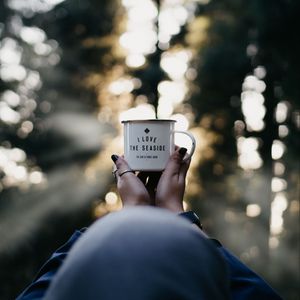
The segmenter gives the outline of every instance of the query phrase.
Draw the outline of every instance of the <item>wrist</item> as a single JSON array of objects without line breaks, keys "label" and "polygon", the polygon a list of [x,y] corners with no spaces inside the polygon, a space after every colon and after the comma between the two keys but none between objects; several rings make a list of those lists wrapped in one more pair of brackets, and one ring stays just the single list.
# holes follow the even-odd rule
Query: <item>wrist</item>
[{"label": "wrist", "polygon": [[148,195],[128,195],[130,196],[126,196],[122,197],[121,195],[122,203],[123,207],[132,206],[146,205],[150,205],[150,199]]},{"label": "wrist", "polygon": [[177,207],[166,207],[166,209],[167,209],[174,213],[179,214],[184,212],[183,208]]},{"label": "wrist", "polygon": [[188,212],[182,212],[178,214],[180,216],[184,218],[190,222],[191,223],[195,225],[197,225],[197,227],[198,227],[202,230],[203,228],[200,220],[198,216],[195,212],[191,211],[186,211]]},{"label": "wrist", "polygon": [[182,203],[172,202],[172,200],[168,200],[168,202],[162,202],[156,201],[156,206],[162,208],[166,209],[172,212],[179,214],[184,212],[183,204]]}]

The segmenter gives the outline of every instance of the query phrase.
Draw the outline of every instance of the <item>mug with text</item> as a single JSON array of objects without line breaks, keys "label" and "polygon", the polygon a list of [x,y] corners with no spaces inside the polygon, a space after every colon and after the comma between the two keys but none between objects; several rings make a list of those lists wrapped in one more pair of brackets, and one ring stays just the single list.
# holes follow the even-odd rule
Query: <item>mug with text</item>
[{"label": "mug with text", "polygon": [[125,158],[132,170],[139,171],[160,171],[164,169],[171,154],[175,151],[174,134],[177,133],[185,134],[191,139],[192,145],[190,153],[185,156],[184,160],[189,159],[193,154],[195,149],[196,143],[195,139],[191,133],[184,131],[175,131],[174,128],[176,121],[174,120],[158,119],[152,119],[148,120],[131,120],[121,121],[124,125],[124,152]]}]

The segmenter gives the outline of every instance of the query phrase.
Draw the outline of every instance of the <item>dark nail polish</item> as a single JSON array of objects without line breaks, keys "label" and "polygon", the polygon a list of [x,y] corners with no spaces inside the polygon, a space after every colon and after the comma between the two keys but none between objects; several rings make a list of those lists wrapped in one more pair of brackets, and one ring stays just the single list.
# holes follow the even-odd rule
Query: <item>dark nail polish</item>
[{"label": "dark nail polish", "polygon": [[115,163],[117,161],[119,157],[118,156],[118,155],[113,154],[111,157],[111,158]]},{"label": "dark nail polish", "polygon": [[187,150],[187,149],[183,147],[178,150],[180,151],[178,151],[181,156],[184,156],[186,154]]}]

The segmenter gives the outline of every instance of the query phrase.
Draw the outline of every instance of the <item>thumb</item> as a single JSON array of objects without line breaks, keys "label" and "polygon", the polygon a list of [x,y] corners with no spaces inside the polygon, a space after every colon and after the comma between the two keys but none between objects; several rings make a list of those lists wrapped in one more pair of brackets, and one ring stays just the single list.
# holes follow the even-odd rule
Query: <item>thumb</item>
[{"label": "thumb", "polygon": [[182,148],[177,149],[170,157],[165,169],[164,173],[166,173],[171,176],[179,173],[181,167],[182,161],[187,151],[187,149],[182,147]]},{"label": "thumb", "polygon": [[179,180],[181,180],[184,184],[186,177],[187,173],[190,166],[191,161],[190,157],[188,160],[183,162],[181,165],[181,167],[179,173]]}]

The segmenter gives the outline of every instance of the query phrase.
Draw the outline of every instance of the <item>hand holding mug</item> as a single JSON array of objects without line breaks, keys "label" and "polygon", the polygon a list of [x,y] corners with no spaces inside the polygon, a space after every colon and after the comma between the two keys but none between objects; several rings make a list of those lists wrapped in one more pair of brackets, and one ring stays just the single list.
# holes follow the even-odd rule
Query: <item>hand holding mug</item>
[{"label": "hand holding mug", "polygon": [[184,211],[183,204],[183,200],[185,189],[186,176],[190,165],[191,159],[186,160],[184,159],[187,149],[185,148],[180,148],[175,151],[170,157],[165,169],[161,176],[157,186],[156,196],[155,201],[155,205],[158,207],[164,208],[176,213],[180,213]]},{"label": "hand holding mug", "polygon": [[115,171],[113,172],[117,181],[117,186],[124,208],[125,206],[144,205],[151,205],[151,200],[149,194],[145,186],[140,179],[136,177],[134,173],[130,168],[128,164],[123,157],[114,154],[111,157],[116,167]]},{"label": "hand holding mug", "polygon": [[163,173],[157,172],[140,172],[138,176],[135,176],[134,172],[130,170],[129,166],[124,158],[112,154],[112,158],[117,168],[115,172],[117,180],[117,185],[119,193],[123,203],[124,207],[131,205],[154,205],[158,207],[164,208],[177,213],[183,212],[183,199],[185,188],[185,179],[190,164],[190,160],[186,161],[184,159],[187,149],[185,148],[179,148],[170,157]]}]

